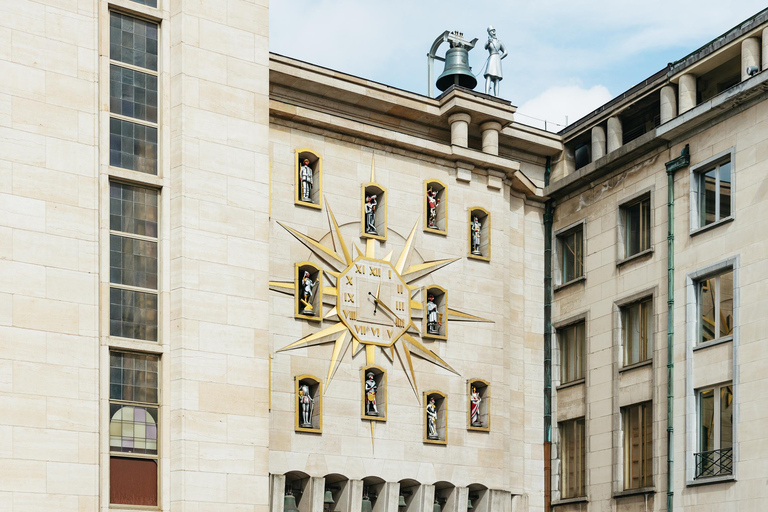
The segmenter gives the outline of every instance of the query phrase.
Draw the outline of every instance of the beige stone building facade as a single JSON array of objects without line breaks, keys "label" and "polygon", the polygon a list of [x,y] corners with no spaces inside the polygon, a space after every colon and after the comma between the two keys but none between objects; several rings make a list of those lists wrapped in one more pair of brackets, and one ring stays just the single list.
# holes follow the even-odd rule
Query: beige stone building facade
[{"label": "beige stone building facade", "polygon": [[[267,1],[21,0],[0,5],[0,280],[0,511],[170,510],[200,512],[286,512],[293,503],[302,512],[368,512],[608,510],[759,510],[767,492],[761,386],[765,257],[765,164],[768,159],[767,10],[556,134],[520,124],[510,102],[454,86],[434,99],[270,53]],[[669,199],[674,201],[673,260],[667,252]],[[673,367],[667,365],[667,339],[672,340]]]}]

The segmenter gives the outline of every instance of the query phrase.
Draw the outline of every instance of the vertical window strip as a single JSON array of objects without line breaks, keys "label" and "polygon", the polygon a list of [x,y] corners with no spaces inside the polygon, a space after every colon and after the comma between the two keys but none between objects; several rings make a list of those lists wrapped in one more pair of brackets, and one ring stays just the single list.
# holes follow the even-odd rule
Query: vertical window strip
[{"label": "vertical window strip", "polygon": [[624,367],[645,361],[651,358],[651,338],[653,331],[652,299],[650,298],[622,307],[621,310],[622,320],[621,318],[622,338],[624,348]]},{"label": "vertical window strip", "polygon": [[585,325],[583,321],[578,323],[561,329],[558,335],[560,339],[561,347],[561,384],[563,384],[584,378],[585,370]]},{"label": "vertical window strip", "polygon": [[732,216],[731,162],[729,160],[697,174],[696,181],[698,190],[697,197],[699,212],[699,228],[708,225],[726,218]]},{"label": "vertical window strip", "polygon": [[730,270],[719,275],[704,279],[698,282],[697,286],[699,329],[699,344],[733,335],[734,326],[733,317],[733,271]]},{"label": "vertical window strip", "polygon": [[159,193],[155,190],[111,181],[110,186],[110,336],[154,341],[158,341],[159,286],[158,221]]},{"label": "vertical window strip", "polygon": [[159,400],[159,355],[114,351],[110,351],[110,384],[109,401],[110,412],[109,435],[110,457],[110,503],[121,505],[158,506]]},{"label": "vertical window strip", "polygon": [[652,486],[652,462],[653,458],[652,447],[653,432],[652,403],[645,403],[627,407],[622,410],[622,416],[624,439],[624,489],[635,489]]},{"label": "vertical window strip", "polygon": [[158,56],[159,29],[158,24],[115,12],[110,12],[110,165],[154,175],[158,175],[159,135],[159,89]]},{"label": "vertical window strip", "polygon": [[562,497],[567,498],[585,496],[585,475],[586,471],[585,454],[585,421],[583,418],[560,423],[561,447],[561,461],[563,466],[561,471]]}]

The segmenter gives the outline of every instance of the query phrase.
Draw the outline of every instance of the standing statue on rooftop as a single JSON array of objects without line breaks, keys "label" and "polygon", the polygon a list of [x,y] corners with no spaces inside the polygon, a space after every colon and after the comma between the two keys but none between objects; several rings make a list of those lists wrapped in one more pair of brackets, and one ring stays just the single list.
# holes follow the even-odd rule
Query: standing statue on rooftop
[{"label": "standing statue on rooftop", "polygon": [[498,97],[499,95],[499,83],[503,78],[501,60],[507,56],[507,53],[503,43],[496,36],[496,31],[493,26],[489,26],[487,30],[488,34],[488,39],[485,45],[485,49],[489,51],[489,57],[484,76],[486,78],[485,93]]}]

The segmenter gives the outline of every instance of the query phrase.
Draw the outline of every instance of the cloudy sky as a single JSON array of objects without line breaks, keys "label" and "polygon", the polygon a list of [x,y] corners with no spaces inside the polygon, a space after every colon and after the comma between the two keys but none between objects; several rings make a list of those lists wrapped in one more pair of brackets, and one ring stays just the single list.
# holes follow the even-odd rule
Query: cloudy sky
[{"label": "cloudy sky", "polygon": [[[271,0],[270,5],[270,51],[426,95],[426,54],[434,40],[445,30],[461,30],[467,39],[478,38],[477,47],[470,52],[470,63],[477,74],[488,55],[483,48],[489,23],[495,27],[509,54],[503,61],[504,78],[501,84],[501,96],[519,107],[517,121],[536,126],[543,124],[532,118],[547,119],[549,130],[557,131],[567,118],[572,122],[666,66],[668,62],[677,60],[765,8],[765,0],[543,0],[455,1],[451,0]],[[436,75],[442,72],[443,63],[435,62]],[[482,90],[484,82],[480,75],[477,89]],[[442,55],[447,47],[445,43],[437,54]]]}]

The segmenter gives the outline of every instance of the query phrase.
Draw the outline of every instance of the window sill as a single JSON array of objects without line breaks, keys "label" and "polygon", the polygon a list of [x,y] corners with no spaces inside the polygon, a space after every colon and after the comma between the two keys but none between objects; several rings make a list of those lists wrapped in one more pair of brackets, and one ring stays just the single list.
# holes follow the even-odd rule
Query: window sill
[{"label": "window sill", "polygon": [[690,231],[690,235],[691,237],[718,227],[722,225],[727,224],[734,221],[735,219],[732,215],[719,220],[715,222],[702,227],[695,228]]},{"label": "window sill", "polygon": [[631,489],[622,491],[614,492],[613,494],[613,498],[620,498],[639,495],[648,494],[652,494],[656,493],[655,487],[643,487],[645,488]]},{"label": "window sill", "polygon": [[570,381],[566,383],[556,387],[556,391],[558,391],[562,389],[566,389],[572,387],[585,383],[585,379],[581,378],[573,381]]},{"label": "window sill", "polygon": [[581,497],[566,498],[558,500],[552,502],[551,505],[553,507],[572,504],[583,503],[588,503],[589,501],[585,495]]},{"label": "window sill", "polygon": [[618,370],[619,373],[627,372],[635,369],[653,365],[652,364],[653,362],[652,358],[647,360],[643,361],[629,365],[623,367]]},{"label": "window sill", "polygon": [[703,477],[699,479],[691,481],[686,481],[686,486],[693,486],[708,485],[720,483],[731,482],[736,482],[736,479],[734,475],[723,475],[720,476]]},{"label": "window sill", "polygon": [[733,341],[733,336],[729,335],[718,339],[698,344],[693,347],[693,351],[696,351],[723,344]]},{"label": "window sill", "polygon": [[617,261],[617,267],[620,267],[624,265],[643,258],[650,255],[654,254],[654,248],[652,245],[650,248],[630,256],[623,259]]},{"label": "window sill", "polygon": [[565,283],[558,285],[554,286],[553,292],[557,292],[565,288],[575,284],[578,283],[586,281],[586,276],[581,276]]}]

